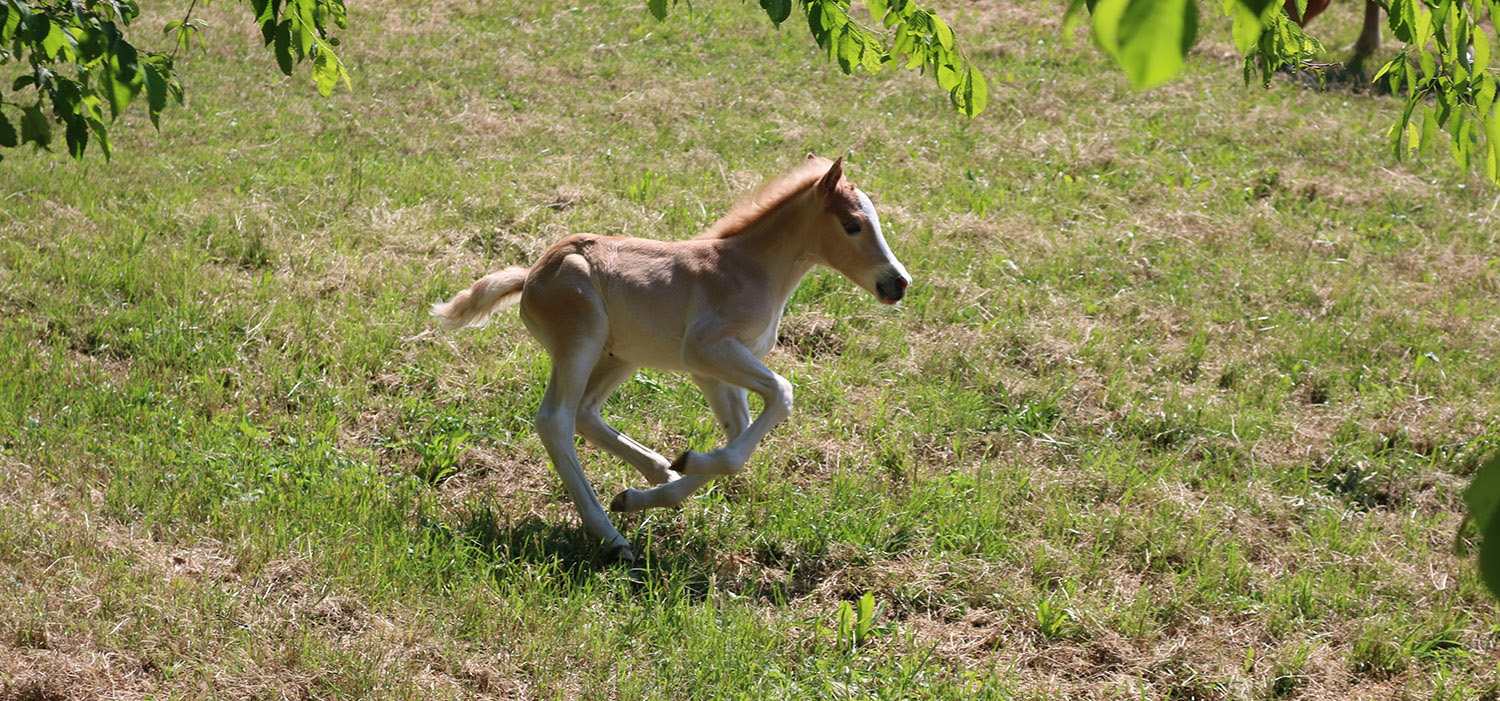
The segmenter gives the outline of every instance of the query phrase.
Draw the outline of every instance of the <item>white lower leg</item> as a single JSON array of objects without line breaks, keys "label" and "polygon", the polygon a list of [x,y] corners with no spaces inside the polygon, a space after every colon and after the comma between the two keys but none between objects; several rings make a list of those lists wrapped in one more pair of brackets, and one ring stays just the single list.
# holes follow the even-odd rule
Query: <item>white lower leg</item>
[{"label": "white lower leg", "polygon": [[712,476],[736,474],[743,470],[753,452],[769,431],[788,417],[790,412],[792,394],[790,384],[778,376],[779,384],[778,393],[765,395],[766,407],[749,427],[721,448],[707,453],[685,452],[672,467],[684,475],[705,475]]},{"label": "white lower leg", "polygon": [[713,479],[713,476],[697,475],[686,475],[670,482],[645,490],[625,489],[615,496],[610,505],[610,511],[630,513],[652,508],[668,508],[678,506],[690,496]]},{"label": "white lower leg", "polygon": [[573,448],[574,427],[571,412],[545,409],[540,411],[536,420],[536,428],[554,466],[577,509],[586,531],[605,543],[607,547],[620,550],[623,557],[634,559],[627,540],[615,529],[592,486],[586,479]]},{"label": "white lower leg", "polygon": [[609,426],[598,414],[585,411],[578,415],[578,432],[593,444],[624,460],[639,472],[653,485],[665,484],[676,478],[678,474],[669,469],[671,464],[663,457]]}]

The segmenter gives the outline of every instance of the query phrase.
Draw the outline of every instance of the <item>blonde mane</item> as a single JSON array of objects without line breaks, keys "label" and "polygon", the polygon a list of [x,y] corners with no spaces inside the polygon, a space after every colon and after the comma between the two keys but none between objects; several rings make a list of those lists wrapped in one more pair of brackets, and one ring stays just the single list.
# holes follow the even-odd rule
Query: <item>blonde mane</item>
[{"label": "blonde mane", "polygon": [[820,157],[813,157],[805,160],[796,168],[766,181],[746,195],[738,199],[727,212],[696,238],[701,239],[720,239],[732,237],[744,231],[753,224],[813,185],[827,172],[834,162]]}]

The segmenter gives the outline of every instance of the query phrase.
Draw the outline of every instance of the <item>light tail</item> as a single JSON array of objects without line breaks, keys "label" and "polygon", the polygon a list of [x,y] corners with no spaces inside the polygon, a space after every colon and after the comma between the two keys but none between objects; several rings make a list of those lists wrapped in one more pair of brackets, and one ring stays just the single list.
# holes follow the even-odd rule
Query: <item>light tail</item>
[{"label": "light tail", "polygon": [[455,295],[450,301],[433,304],[431,314],[439,319],[439,325],[446,330],[485,325],[494,313],[519,301],[528,272],[527,268],[509,267],[489,274],[479,279],[470,288]]}]

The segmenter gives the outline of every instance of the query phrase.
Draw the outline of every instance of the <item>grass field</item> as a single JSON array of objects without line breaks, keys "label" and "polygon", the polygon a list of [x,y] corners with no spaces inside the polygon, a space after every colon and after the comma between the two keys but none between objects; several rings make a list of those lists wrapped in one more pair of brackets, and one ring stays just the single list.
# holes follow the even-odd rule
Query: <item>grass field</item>
[{"label": "grass field", "polygon": [[[946,12],[991,81],[989,110],[971,124],[954,115],[931,80],[910,73],[844,78],[795,23],[774,32],[753,3],[701,2],[658,25],[641,6],[452,2],[355,4],[343,48],[356,88],[321,100],[303,75],[283,80],[242,7],[214,3],[208,49],[185,64],[189,102],[154,131],[139,108],[116,128],[114,162],[8,152],[0,170],[0,698],[515,698],[1494,699],[1500,620],[1469,559],[1453,553],[1465,486],[1480,457],[1499,448],[1500,193],[1435,156],[1398,164],[1383,143],[1395,101],[1282,81],[1246,89],[1218,18],[1181,79],[1141,94],[1086,41],[1063,42],[1059,4],[1038,1],[951,3]],[[681,508],[615,519],[647,560],[640,572],[610,564],[586,537],[530,426],[548,364],[511,312],[481,331],[435,335],[425,309],[496,266],[530,262],[554,240],[575,231],[680,239],[700,231],[740,193],[811,152],[848,155],[850,177],[876,199],[892,246],[917,280],[902,308],[890,310],[830,271],[812,274],[796,294],[769,364],[797,385],[797,407],[741,476],[719,482]],[[686,378],[646,371],[605,406],[615,426],[668,456],[718,440],[709,412]],[[621,462],[589,447],[580,454],[604,499],[640,479]],[[1356,6],[1339,4],[1313,27],[1330,47],[1353,41]],[[854,645],[837,611],[872,593],[871,630]]]}]

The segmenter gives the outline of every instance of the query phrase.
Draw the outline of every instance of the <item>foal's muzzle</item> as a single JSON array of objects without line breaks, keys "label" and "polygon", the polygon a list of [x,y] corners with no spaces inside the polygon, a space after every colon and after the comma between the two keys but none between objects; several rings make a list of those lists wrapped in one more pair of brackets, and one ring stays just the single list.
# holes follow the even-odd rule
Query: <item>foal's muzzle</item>
[{"label": "foal's muzzle", "polygon": [[896,268],[892,267],[881,270],[876,282],[876,289],[881,301],[887,304],[895,304],[903,298],[911,281],[903,272]]}]

